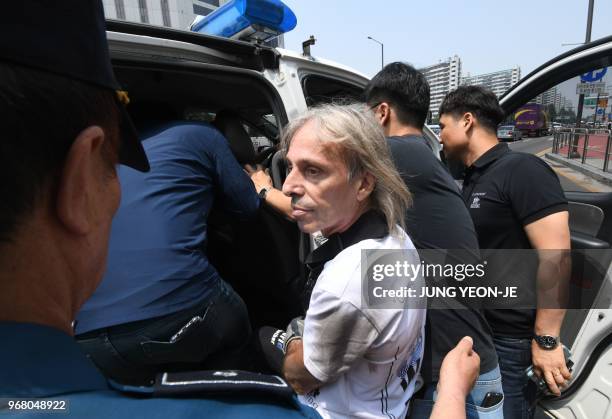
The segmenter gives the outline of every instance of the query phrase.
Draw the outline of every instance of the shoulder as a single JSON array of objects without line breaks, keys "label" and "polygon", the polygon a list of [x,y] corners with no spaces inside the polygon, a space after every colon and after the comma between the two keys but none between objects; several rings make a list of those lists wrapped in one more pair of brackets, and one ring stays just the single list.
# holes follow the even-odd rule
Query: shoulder
[{"label": "shoulder", "polygon": [[428,156],[435,158],[432,150],[427,144],[425,139],[420,136],[404,136],[402,137],[387,137],[387,143],[389,146],[392,153],[402,153],[410,152]]},{"label": "shoulder", "polygon": [[200,144],[210,146],[227,146],[227,142],[221,133],[209,123],[193,121],[175,121],[163,125],[157,128],[153,135],[143,140],[143,145],[152,144],[158,142],[166,141],[171,144]]},{"label": "shoulder", "polygon": [[415,186],[414,182],[424,183],[430,181],[435,171],[441,169],[440,162],[434,154],[424,138],[419,136],[408,136],[406,137],[388,137],[387,140],[391,156],[399,173],[403,176],[405,181],[410,181],[410,186]]},{"label": "shoulder", "polygon": [[381,255],[388,251],[395,251],[399,250],[409,252],[411,257],[416,257],[416,249],[410,238],[401,227],[397,226],[396,234],[390,234],[380,239],[366,239],[344,249],[333,259],[326,263],[324,268],[317,281],[316,288],[325,291],[359,306],[361,302],[361,285],[362,263],[368,263],[369,258]]},{"label": "shoulder", "polygon": [[550,166],[541,158],[531,154],[520,152],[515,152],[511,151],[504,160],[503,164],[507,170],[508,177],[511,179],[526,180],[532,181],[532,185],[537,187],[544,179],[551,178],[557,178],[556,174]]},{"label": "shoulder", "polygon": [[522,168],[550,168],[540,157],[527,153],[515,151],[510,151],[503,155],[499,162],[503,165],[509,165],[518,166]]}]

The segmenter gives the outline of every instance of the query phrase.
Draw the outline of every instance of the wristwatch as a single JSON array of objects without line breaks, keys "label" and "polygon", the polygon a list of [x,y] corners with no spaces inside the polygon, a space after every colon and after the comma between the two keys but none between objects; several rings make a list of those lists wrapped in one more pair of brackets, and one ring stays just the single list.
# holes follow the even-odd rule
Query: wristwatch
[{"label": "wristwatch", "polygon": [[539,347],[545,350],[552,350],[556,348],[559,344],[559,337],[555,337],[550,335],[535,335],[534,338]]},{"label": "wristwatch", "polygon": [[269,187],[263,187],[259,192],[258,194],[261,200],[265,201],[266,197],[266,196],[268,192],[271,188]]}]

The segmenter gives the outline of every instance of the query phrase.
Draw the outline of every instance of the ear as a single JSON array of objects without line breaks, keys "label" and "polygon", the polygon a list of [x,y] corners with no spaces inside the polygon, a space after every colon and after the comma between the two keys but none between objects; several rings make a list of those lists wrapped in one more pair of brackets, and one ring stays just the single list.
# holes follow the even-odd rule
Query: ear
[{"label": "ear", "polygon": [[384,102],[383,102],[378,106],[378,110],[379,114],[378,117],[380,125],[383,126],[387,125],[390,121],[391,115],[391,109],[388,103]]},{"label": "ear", "polygon": [[357,192],[357,198],[358,202],[362,202],[366,200],[370,196],[374,189],[376,183],[375,178],[370,172],[366,172],[361,178]]},{"label": "ear", "polygon": [[474,126],[475,120],[475,115],[470,112],[466,112],[460,122],[461,126],[465,132],[469,131]]},{"label": "ear", "polygon": [[104,139],[104,132],[99,126],[91,126],[79,133],[69,150],[64,163],[59,184],[56,205],[57,215],[60,222],[65,228],[74,234],[83,235],[89,233],[91,226],[90,216],[92,211],[91,205],[93,205],[92,194],[98,193],[95,184],[97,175],[99,176],[98,162],[99,156]]}]

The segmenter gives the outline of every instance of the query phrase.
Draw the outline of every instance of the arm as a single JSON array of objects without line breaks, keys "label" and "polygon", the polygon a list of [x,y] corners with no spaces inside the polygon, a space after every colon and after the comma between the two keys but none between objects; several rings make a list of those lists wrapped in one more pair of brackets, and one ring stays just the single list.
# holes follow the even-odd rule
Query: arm
[{"label": "arm", "polygon": [[[546,335],[559,336],[565,312],[564,306],[567,299],[567,286],[571,271],[570,242],[570,236],[568,222],[569,216],[567,211],[562,211],[544,217],[525,226],[524,228],[532,247],[538,250],[539,261],[537,275],[537,285],[538,307],[543,307],[537,309],[534,333],[538,335]],[[532,345],[532,361],[537,375],[543,375],[551,391],[556,395],[560,395],[559,385],[563,384],[572,376],[566,367],[561,344],[552,350],[544,350],[533,340]]]},{"label": "arm", "polygon": [[272,180],[267,172],[263,170],[262,166],[258,165],[254,167],[250,165],[245,165],[245,170],[250,177],[258,193],[264,188],[269,188],[265,198],[266,204],[285,217],[293,221],[294,219],[292,215],[291,198],[287,196],[280,190],[273,187]]},{"label": "arm", "polygon": [[[359,308],[329,292],[315,289],[312,295],[309,308],[304,321],[303,335],[302,339],[288,338],[288,345],[283,365],[284,376],[297,393],[303,394],[333,381],[342,374],[350,370],[354,362],[359,359],[366,353],[378,336],[378,332],[371,323],[363,314]],[[288,336],[292,334],[288,329]]]},{"label": "arm", "polygon": [[254,215],[260,207],[260,200],[255,189],[249,179],[232,153],[230,148],[224,137],[218,132],[214,130],[214,134],[209,135],[206,142],[208,151],[214,162],[214,180],[216,191],[216,196],[220,198],[223,208],[237,217],[244,219]]},{"label": "arm", "polygon": [[294,339],[289,343],[283,364],[283,375],[292,388],[299,394],[306,394],[319,387],[322,383],[313,376],[306,368],[304,364],[303,345],[302,339]]},{"label": "arm", "polygon": [[438,384],[438,395],[430,419],[456,418],[465,418],[465,399],[470,392],[479,374],[480,359],[477,353],[473,351],[473,341],[471,337],[466,336],[446,355],[443,361],[440,372],[440,378]]}]

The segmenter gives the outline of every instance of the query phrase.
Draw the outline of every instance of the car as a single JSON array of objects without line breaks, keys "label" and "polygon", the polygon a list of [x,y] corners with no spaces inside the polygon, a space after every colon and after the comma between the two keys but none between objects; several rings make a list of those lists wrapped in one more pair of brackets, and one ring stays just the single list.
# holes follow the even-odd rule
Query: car
[{"label": "car", "polygon": [[[211,122],[223,133],[240,164],[261,164],[268,168],[275,186],[281,189],[287,169],[279,145],[282,127],[314,105],[342,101],[359,102],[369,78],[346,66],[302,53],[267,46],[259,42],[250,42],[124,21],[107,20],[107,38],[116,76],[119,82],[128,93],[132,104],[150,104],[145,109],[168,109],[183,119]],[[244,297],[255,326],[267,325],[285,328],[302,302],[287,296],[306,278],[302,261],[313,245],[314,240],[300,233],[297,226],[267,208],[259,213],[255,222],[237,228],[230,217],[214,208],[209,219],[207,255],[222,276]],[[425,139],[439,159],[441,146],[437,137],[431,130],[425,129]],[[235,263],[235,254],[241,255],[241,263]],[[132,115],[139,127],[139,115]]]},{"label": "car", "polygon": [[497,132],[497,138],[502,141],[517,141],[522,139],[522,135],[521,130],[515,129],[515,126],[511,125],[503,125],[498,127]]},{"label": "car", "polygon": [[431,124],[426,126],[434,133],[438,136],[439,136],[440,132],[440,126],[436,124]]},{"label": "car", "polygon": [[[345,66],[310,55],[309,51],[295,52],[254,43],[140,24],[109,20],[107,24],[108,40],[116,77],[134,102],[160,103],[173,109],[187,119],[211,121],[219,114],[229,115],[222,129],[239,163],[259,163],[270,169],[275,188],[282,188],[286,170],[283,156],[278,146],[282,127],[313,105],[344,100],[359,100],[368,81],[366,76]],[[612,284],[610,267],[612,260],[612,193],[565,192],[570,204],[570,221],[573,248],[582,251],[573,254],[573,265],[581,269],[575,276],[582,301],[581,309],[568,311],[561,333],[562,340],[573,352],[574,378],[559,398],[544,398],[539,403],[540,412],[552,417],[602,418],[609,412],[612,389],[609,383],[612,361]],[[315,245],[312,238],[301,233],[292,223],[265,208],[251,223],[238,225],[222,212],[214,210],[210,217],[208,251],[211,262],[243,297],[249,309],[255,327],[266,324],[284,328],[299,303],[292,296],[305,279],[304,258]],[[569,78],[612,62],[612,36],[581,46],[546,63],[525,77],[501,97],[500,104],[508,116],[544,91]],[[435,155],[439,156],[441,148],[433,127],[424,128],[424,134]],[[236,263],[236,255],[240,255],[240,263]]]}]

